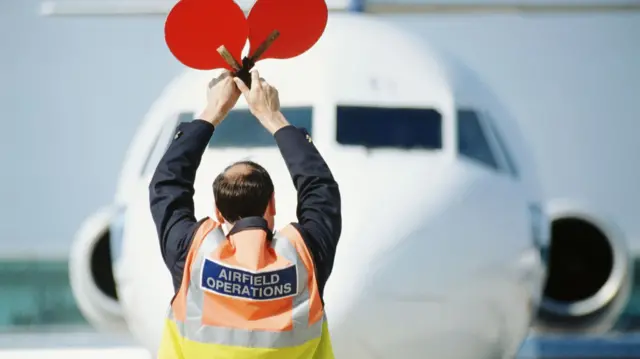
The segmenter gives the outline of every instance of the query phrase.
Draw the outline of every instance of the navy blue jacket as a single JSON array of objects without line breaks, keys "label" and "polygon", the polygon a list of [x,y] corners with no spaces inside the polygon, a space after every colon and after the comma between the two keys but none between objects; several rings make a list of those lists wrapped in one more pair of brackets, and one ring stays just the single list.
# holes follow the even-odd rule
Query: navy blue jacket
[{"label": "navy blue jacket", "polygon": [[[202,119],[180,124],[177,130],[173,141],[160,161],[150,183],[149,189],[151,213],[157,229],[163,258],[173,278],[173,284],[176,293],[180,287],[188,252],[195,233],[200,223],[194,216],[194,180],[204,152],[214,132],[214,126]],[[341,216],[341,201],[339,189],[326,163],[310,140],[306,132],[291,125],[277,131],[274,136],[297,191],[297,215],[298,223],[293,224],[301,234],[314,261],[319,289],[321,295],[331,272],[342,225]],[[266,222],[256,218],[248,218],[237,222],[231,231],[235,232],[250,228],[263,227],[267,231]]]}]

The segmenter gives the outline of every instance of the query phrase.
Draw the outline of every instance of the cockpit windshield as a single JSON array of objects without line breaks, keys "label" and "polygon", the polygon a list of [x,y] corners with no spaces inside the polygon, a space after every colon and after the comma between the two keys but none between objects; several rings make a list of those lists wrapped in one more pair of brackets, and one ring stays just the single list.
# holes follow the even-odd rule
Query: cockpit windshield
[{"label": "cockpit windshield", "polygon": [[370,107],[348,106],[338,106],[336,115],[337,143],[345,145],[363,146],[369,148],[432,149],[442,149],[442,116],[437,110],[431,109],[401,108]]},{"label": "cockpit windshield", "polygon": [[[224,121],[216,128],[215,133],[208,145],[209,148],[227,148],[250,147],[275,147],[276,143],[273,137],[258,121],[249,110],[232,110]],[[282,107],[281,111],[289,123],[294,126],[304,128],[312,135],[312,107]],[[193,119],[193,113],[188,113],[181,116],[181,122],[190,121]]]}]

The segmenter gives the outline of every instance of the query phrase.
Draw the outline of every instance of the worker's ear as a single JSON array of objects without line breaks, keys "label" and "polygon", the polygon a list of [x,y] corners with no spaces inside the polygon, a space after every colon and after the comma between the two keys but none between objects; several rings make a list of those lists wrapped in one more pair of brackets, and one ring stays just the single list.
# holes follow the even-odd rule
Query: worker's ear
[{"label": "worker's ear", "polygon": [[276,208],[275,197],[275,193],[273,193],[268,205],[267,210],[267,215],[274,216],[276,215]]},{"label": "worker's ear", "polygon": [[221,213],[216,206],[215,211],[216,219],[218,223],[224,223],[225,221],[225,220]]}]

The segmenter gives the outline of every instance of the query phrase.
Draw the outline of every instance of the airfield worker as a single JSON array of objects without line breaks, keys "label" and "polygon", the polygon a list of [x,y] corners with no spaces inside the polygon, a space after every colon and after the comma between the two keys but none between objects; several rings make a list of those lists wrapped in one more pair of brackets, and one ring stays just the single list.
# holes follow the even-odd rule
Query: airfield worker
[{"label": "airfield worker", "polygon": [[[341,227],[341,208],[339,188],[328,167],[306,132],[289,124],[280,111],[278,91],[253,71],[251,90],[227,72],[210,82],[208,103],[200,118],[179,126],[173,141],[159,163],[149,187],[151,212],[158,231],[163,258],[173,277],[175,295],[171,302],[158,355],[160,359],[177,358],[255,359],[334,358],[324,310],[323,289],[332,269]],[[251,112],[274,137],[297,190],[297,221],[274,233],[275,200],[273,183],[267,171],[258,164],[248,161],[237,162],[227,168],[213,180],[216,219],[207,218],[197,221],[194,215],[194,180],[203,154],[216,128],[234,106],[241,94],[245,97]]]}]

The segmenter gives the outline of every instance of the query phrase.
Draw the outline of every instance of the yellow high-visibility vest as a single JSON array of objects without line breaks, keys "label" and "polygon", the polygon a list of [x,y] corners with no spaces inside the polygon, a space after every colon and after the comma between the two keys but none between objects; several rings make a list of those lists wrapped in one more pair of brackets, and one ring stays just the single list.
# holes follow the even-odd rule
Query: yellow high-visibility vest
[{"label": "yellow high-visibility vest", "polygon": [[314,263],[299,232],[290,225],[275,233],[270,241],[266,232],[260,229],[248,229],[231,235],[243,246],[235,247],[215,221],[208,219],[198,227],[187,257],[182,284],[169,309],[158,355],[160,359],[334,359],[327,323],[316,280]]}]

